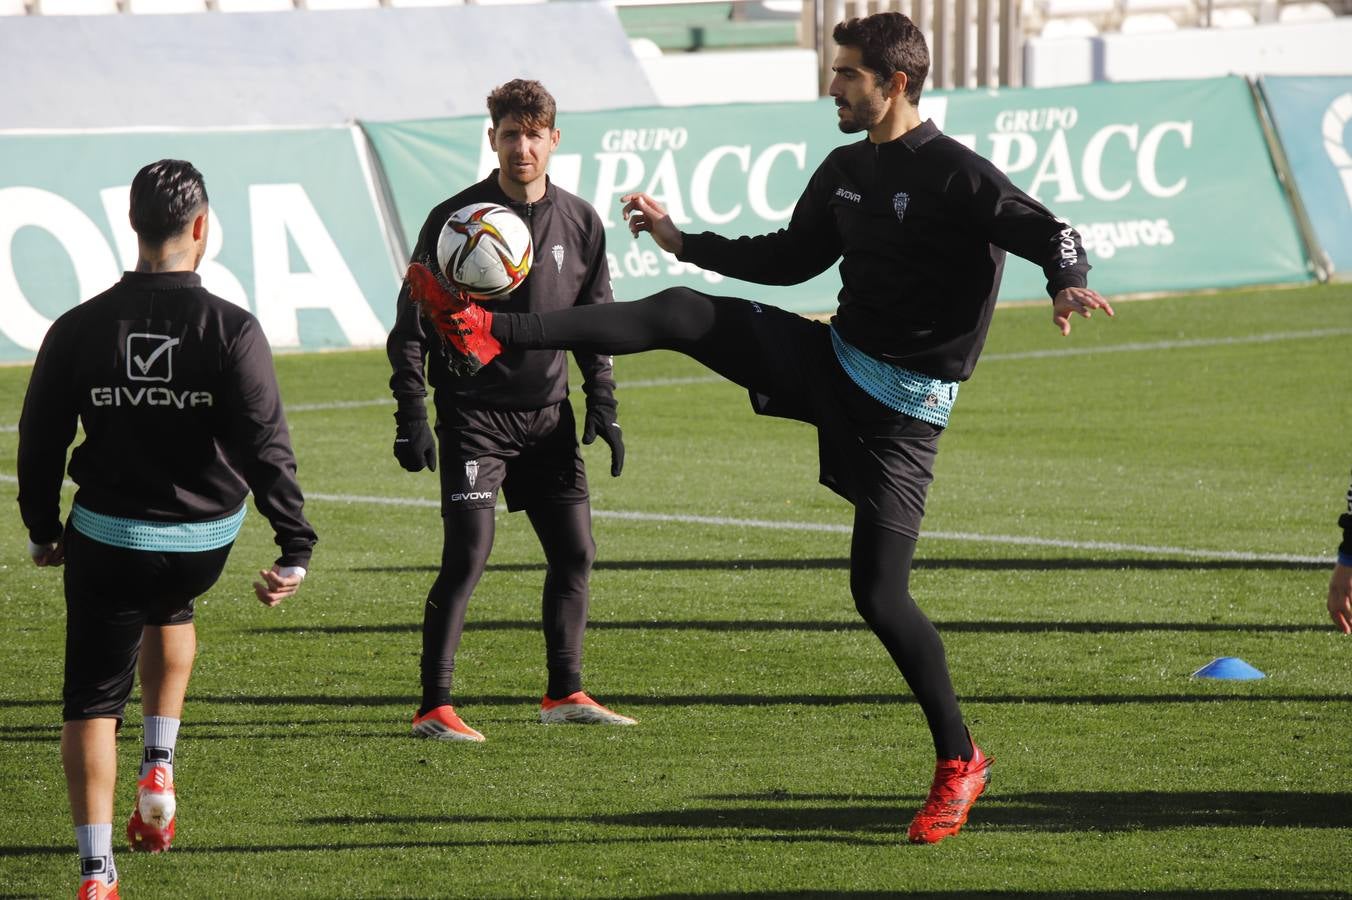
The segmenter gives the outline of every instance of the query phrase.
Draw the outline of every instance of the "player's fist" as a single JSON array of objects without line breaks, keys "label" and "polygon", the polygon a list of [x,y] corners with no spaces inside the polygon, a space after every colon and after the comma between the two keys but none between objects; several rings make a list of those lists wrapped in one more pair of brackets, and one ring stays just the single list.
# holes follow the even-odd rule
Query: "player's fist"
[{"label": "player's fist", "polygon": [[393,454],[401,466],[409,472],[416,472],[425,468],[436,471],[437,450],[435,440],[426,418],[415,418],[397,422],[396,436],[393,445]]},{"label": "player's fist", "polygon": [[599,436],[610,447],[612,460],[611,475],[617,478],[621,473],[624,463],[625,451],[621,429],[617,420],[617,406],[604,403],[589,402],[587,406],[582,441],[583,445],[590,445]]}]

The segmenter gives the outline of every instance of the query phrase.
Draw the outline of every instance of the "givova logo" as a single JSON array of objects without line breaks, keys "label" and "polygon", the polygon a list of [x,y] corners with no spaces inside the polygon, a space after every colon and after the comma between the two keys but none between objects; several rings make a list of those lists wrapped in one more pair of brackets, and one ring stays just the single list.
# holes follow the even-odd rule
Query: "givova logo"
[{"label": "givova logo", "polygon": [[[206,251],[198,271],[207,290],[255,314],[272,346],[300,347],[300,320],[305,310],[326,310],[349,346],[382,345],[387,332],[371,308],[348,263],[303,185],[297,183],[252,184],[247,187],[247,221],[219,219],[216,207],[210,208]],[[25,228],[44,232],[60,246],[77,282],[74,294],[81,302],[109,288],[124,270],[135,269],[138,243],[128,221],[128,186],[117,185],[97,191],[106,227],[113,237],[111,246],[99,224],[69,198],[41,188],[22,186],[0,187],[0,334],[25,351],[36,351],[52,322],[24,293],[15,251],[15,236]],[[252,284],[240,279],[245,267],[224,262],[219,258],[225,246],[252,263]],[[242,243],[249,253],[237,252]]]},{"label": "givova logo", "polygon": [[126,350],[126,367],[128,380],[136,381],[171,382],[173,377],[172,354],[173,348],[179,344],[180,340],[167,335],[144,333],[132,333],[127,335]]}]

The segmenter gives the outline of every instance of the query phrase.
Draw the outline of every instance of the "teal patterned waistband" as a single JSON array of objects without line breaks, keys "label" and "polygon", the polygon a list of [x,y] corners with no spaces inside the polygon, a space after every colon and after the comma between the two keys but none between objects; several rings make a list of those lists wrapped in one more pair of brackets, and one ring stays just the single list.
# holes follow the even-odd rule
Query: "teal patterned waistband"
[{"label": "teal patterned waistband", "polygon": [[199,552],[217,549],[233,542],[241,528],[247,507],[243,505],[234,513],[224,518],[210,521],[170,523],[155,522],[107,515],[91,511],[77,504],[72,507],[71,525],[83,534],[102,543],[127,549],[161,552]]},{"label": "teal patterned waistband", "polygon": [[945,427],[957,396],[959,386],[958,382],[936,379],[878,359],[846,342],[832,325],[830,330],[836,357],[853,382],[870,396],[887,407],[938,426]]}]

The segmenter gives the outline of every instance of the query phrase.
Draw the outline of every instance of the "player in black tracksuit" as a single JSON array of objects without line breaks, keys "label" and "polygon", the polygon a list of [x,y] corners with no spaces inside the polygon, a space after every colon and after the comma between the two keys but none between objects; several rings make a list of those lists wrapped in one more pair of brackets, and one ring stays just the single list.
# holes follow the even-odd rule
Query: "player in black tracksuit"
[{"label": "player in black tracksuit", "polygon": [[[131,223],[138,236],[138,266],[108,290],[60,316],[49,329],[37,356],[21,416],[18,453],[19,505],[36,565],[64,565],[67,618],[62,749],[82,868],[81,897],[103,898],[116,891],[110,832],[116,771],[115,736],[139,661],[146,735],[137,804],[126,831],[133,850],[167,850],[174,833],[173,755],[195,644],[193,601],[216,583],[241,524],[249,491],[273,529],[281,555],[254,587],[259,600],[270,607],[297,591],[317,537],[307,521],[268,343],[252,314],[204,290],[195,270],[205,251],[208,215],[202,174],[184,161],[164,160],[141,169],[131,187]],[[67,451],[79,422],[85,438],[70,456],[69,475],[77,487],[68,524],[63,528],[59,505]]]},{"label": "player in black tracksuit", "polygon": [[1347,497],[1347,509],[1339,518],[1338,523],[1344,533],[1337,551],[1337,559],[1330,581],[1328,595],[1328,610],[1333,621],[1344,634],[1352,634],[1352,486],[1349,486]]},{"label": "player in black tracksuit", "polygon": [[1068,335],[1070,314],[1112,308],[1085,284],[1089,267],[1078,235],[986,161],[921,120],[915,108],[930,64],[922,33],[900,13],[883,13],[837,25],[833,86],[843,132],[868,131],[868,139],[833,151],[813,175],[786,228],[773,234],[731,240],[712,234],[685,235],[677,230],[661,207],[643,193],[622,197],[632,232],[649,231],[660,246],[682,259],[730,276],[770,284],[799,283],[842,259],[838,311],[829,326],[758,303],[675,289],[632,303],[534,316],[504,315],[475,306],[446,317],[444,334],[456,349],[484,361],[501,345],[628,353],[658,348],[684,352],[751,391],[756,411],[811,422],[818,430],[821,480],[855,505],[849,581],[857,609],[888,650],[926,714],[938,757],[930,795],[911,823],[910,840],[927,844],[956,833],[989,777],[989,762],[965,729],[938,634],[908,592],[909,572],[938,443],[961,382],[971,374],[990,324],[1006,249],[1040,264],[1046,274],[1057,326]]},{"label": "player in black tracksuit", "polygon": [[[398,299],[397,318],[386,345],[393,372],[389,383],[397,403],[395,456],[409,472],[440,465],[444,539],[441,568],[425,604],[421,669],[422,699],[412,727],[415,735],[450,740],[483,740],[481,734],[463,723],[450,703],[454,663],[469,600],[492,548],[499,487],[510,511],[526,510],[548,560],[542,606],[548,682],[541,710],[542,722],[634,723],[605,708],[581,691],[582,642],[587,618],[589,574],[594,557],[588,490],[568,394],[567,354],[518,351],[504,354],[472,378],[455,375],[439,338],[425,323],[405,284]],[[432,209],[411,256],[434,267],[438,236],[450,213],[471,203],[494,202],[517,211],[531,232],[535,259],[524,282],[494,308],[524,312],[541,312],[612,302],[603,226],[591,205],[547,180],[546,165],[558,138],[553,99],[538,82],[517,80],[497,88],[488,98],[493,140],[502,167]],[[623,451],[610,357],[600,353],[578,352],[586,403],[584,444],[599,436],[612,448],[612,476],[621,474]],[[435,390],[437,448],[426,423],[425,377]]]}]

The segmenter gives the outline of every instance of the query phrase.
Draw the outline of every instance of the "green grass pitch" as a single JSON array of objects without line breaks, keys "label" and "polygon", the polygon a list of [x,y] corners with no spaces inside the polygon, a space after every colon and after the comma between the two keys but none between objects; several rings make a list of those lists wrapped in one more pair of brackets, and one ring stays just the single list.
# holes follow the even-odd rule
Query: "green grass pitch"
[{"label": "green grass pitch", "polygon": [[[421,604],[440,554],[435,475],[405,473],[393,462],[386,363],[380,351],[280,357],[277,363],[319,548],[303,592],[276,610],[261,608],[247,584],[274,556],[267,523],[251,511],[224,578],[199,604],[200,652],[178,748],[179,836],[172,853],[147,858],[124,851],[141,730],[135,694],[122,739],[115,844],[125,897],[1009,897],[1328,897],[1352,893],[1352,644],[1327,622],[1324,597],[1352,455],[1352,285],[1126,302],[1059,338],[1046,307],[1002,309],[942,444],[912,590],[944,635],[955,682],[975,736],[996,759],[991,786],[961,835],[932,848],[905,846],[903,829],[927,788],[934,758],[920,714],[879,643],[859,624],[847,590],[848,507],[816,482],[814,437],[805,425],[753,417],[740,390],[669,352],[616,360],[629,458],[623,477],[611,480],[604,444],[589,448],[598,550],[584,683],[600,700],[642,720],[636,729],[544,727],[535,720],[545,678],[538,616],[542,558],[525,517],[500,514],[496,549],[473,601],[457,667],[457,709],[489,738],[477,747],[412,740],[406,732],[416,702]],[[0,665],[0,898],[70,896],[77,867],[58,753],[64,610],[59,574],[30,565],[14,500],[15,434],[28,368],[0,370],[0,617],[7,635]],[[1261,682],[1209,682],[1188,675],[1216,656],[1239,656],[1268,674]]]}]

